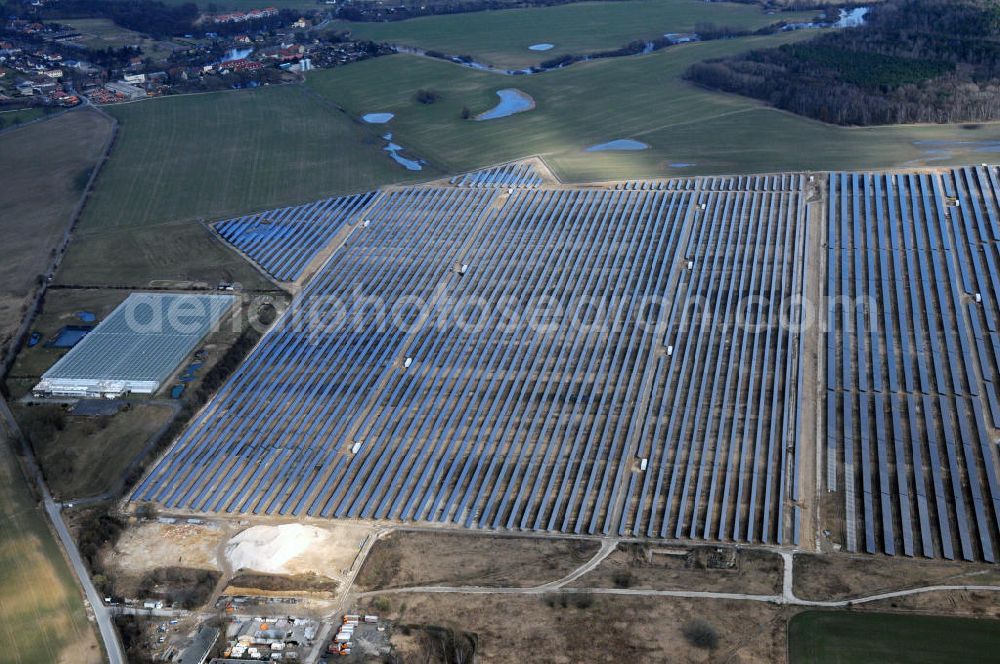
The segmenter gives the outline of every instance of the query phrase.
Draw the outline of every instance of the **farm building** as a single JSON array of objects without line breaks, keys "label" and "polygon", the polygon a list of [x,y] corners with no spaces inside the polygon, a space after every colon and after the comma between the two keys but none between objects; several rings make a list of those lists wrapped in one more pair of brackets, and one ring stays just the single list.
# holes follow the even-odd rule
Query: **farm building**
[{"label": "farm building", "polygon": [[33,392],[37,396],[88,397],[116,398],[127,393],[152,394],[236,302],[236,297],[231,295],[202,295],[134,293],[123,302],[99,325],[45,373]]}]

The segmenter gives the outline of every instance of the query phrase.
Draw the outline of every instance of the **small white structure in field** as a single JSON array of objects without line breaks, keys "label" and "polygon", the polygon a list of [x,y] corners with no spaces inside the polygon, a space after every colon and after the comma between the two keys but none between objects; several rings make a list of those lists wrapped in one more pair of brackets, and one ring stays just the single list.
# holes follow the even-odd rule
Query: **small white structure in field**
[{"label": "small white structure in field", "polygon": [[413,361],[413,357],[408,357],[404,360],[403,367],[408,369],[411,365]]}]

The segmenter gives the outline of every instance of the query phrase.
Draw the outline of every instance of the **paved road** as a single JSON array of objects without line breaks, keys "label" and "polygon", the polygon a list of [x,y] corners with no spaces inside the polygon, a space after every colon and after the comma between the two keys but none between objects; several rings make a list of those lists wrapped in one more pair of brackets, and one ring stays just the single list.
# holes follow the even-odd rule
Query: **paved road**
[{"label": "paved road", "polygon": [[[29,447],[25,446],[25,464],[31,481],[35,483],[43,498],[44,508],[50,519],[77,577],[83,588],[96,620],[106,653],[111,664],[127,664],[111,615],[90,579],[89,572],[83,562],[78,549],[61,516],[61,505],[54,501],[46,486],[40,470]],[[14,441],[23,440],[18,426],[6,402],[0,398],[0,422]]]}]

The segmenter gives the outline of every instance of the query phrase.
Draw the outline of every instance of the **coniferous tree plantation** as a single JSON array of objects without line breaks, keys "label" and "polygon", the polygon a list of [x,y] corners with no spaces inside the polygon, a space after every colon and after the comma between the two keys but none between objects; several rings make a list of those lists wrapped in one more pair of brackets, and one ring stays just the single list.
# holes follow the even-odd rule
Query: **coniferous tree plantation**
[{"label": "coniferous tree plantation", "polygon": [[989,0],[891,0],[870,9],[865,26],[821,35],[813,40],[696,64],[686,72],[689,79],[702,85],[763,100],[779,108],[830,123],[845,125],[972,122],[1000,119],[1000,4]]}]

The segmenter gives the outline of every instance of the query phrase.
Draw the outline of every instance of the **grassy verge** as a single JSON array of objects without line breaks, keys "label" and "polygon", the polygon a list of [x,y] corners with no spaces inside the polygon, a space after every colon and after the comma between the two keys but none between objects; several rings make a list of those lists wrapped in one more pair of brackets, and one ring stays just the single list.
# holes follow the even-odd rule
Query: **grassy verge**
[{"label": "grassy verge", "polygon": [[[652,40],[669,33],[693,32],[702,24],[707,23],[739,29],[752,30],[783,20],[794,21],[810,20],[817,12],[791,12],[774,15],[766,13],[759,5],[693,0],[631,0],[627,1],[577,3],[558,6],[435,16],[385,23],[358,23],[336,22],[336,29],[351,31],[358,38],[389,42],[456,55],[470,55],[480,61],[503,67],[519,68],[532,66],[556,57],[614,49],[636,40]],[[547,51],[530,51],[528,46],[550,42],[554,47]]]},{"label": "grassy verge", "polygon": [[839,612],[809,611],[793,616],[788,629],[788,652],[790,664],[811,664],[849,662],[853,664],[895,662],[947,664],[994,661],[996,643],[1000,637],[1000,621],[954,618],[935,616],[886,614],[863,612]]}]

